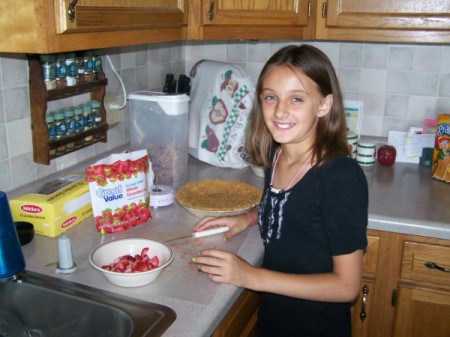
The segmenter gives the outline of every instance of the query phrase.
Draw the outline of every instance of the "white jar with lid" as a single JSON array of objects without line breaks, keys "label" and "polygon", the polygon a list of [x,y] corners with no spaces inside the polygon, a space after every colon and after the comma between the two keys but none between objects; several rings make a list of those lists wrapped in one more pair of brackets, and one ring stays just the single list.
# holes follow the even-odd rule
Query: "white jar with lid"
[{"label": "white jar with lid", "polygon": [[130,115],[131,121],[130,126],[131,150],[147,149],[158,184],[168,185],[176,189],[186,182],[187,178],[188,144],[188,122],[189,96],[185,94],[167,94],[159,92],[141,91],[129,95],[130,107]]}]

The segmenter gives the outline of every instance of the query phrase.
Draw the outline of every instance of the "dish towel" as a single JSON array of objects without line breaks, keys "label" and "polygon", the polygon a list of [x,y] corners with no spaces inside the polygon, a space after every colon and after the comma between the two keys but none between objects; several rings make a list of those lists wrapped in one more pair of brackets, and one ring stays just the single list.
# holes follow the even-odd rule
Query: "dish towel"
[{"label": "dish towel", "polygon": [[194,157],[200,160],[219,167],[242,168],[247,166],[241,156],[244,145],[245,132],[249,115],[252,108],[255,91],[255,88],[251,80],[238,65],[210,60],[201,60],[193,66],[190,75],[192,81],[191,88],[191,98],[189,114],[189,153]]}]

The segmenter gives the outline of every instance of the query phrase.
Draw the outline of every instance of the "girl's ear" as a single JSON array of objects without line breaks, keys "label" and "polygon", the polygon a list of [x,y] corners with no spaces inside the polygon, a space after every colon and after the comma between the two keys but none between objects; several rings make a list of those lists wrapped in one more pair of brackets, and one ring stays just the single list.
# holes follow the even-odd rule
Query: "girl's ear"
[{"label": "girl's ear", "polygon": [[327,96],[322,99],[320,104],[319,107],[317,115],[318,117],[322,117],[328,114],[331,109],[333,102],[333,96],[332,94],[328,94]]}]

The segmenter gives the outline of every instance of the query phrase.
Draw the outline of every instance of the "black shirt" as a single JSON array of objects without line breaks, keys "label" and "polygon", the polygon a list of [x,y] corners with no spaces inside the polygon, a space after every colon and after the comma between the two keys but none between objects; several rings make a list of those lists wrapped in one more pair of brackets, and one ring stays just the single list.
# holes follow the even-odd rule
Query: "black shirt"
[{"label": "black shirt", "polygon": [[[333,271],[333,256],[347,254],[366,247],[367,243],[366,232],[368,217],[368,199],[367,182],[363,171],[353,159],[341,155],[320,167],[310,169],[300,181],[289,190],[276,193],[270,189],[270,171],[266,173],[265,188],[259,211],[258,222],[265,248],[263,263],[263,268],[287,273],[304,274],[328,273]],[[283,337],[301,336],[306,337],[351,337],[350,303],[334,303],[305,300],[267,293],[261,295],[258,322],[258,336]]]}]

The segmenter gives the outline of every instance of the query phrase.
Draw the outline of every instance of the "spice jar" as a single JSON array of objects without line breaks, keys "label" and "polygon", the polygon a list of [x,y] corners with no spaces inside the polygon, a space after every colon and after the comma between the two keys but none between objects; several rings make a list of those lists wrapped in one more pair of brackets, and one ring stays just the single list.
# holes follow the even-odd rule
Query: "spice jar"
[{"label": "spice jar", "polygon": [[64,54],[58,54],[56,57],[55,70],[55,74],[56,88],[58,89],[66,87],[66,55]]},{"label": "spice jar", "polygon": [[76,81],[78,83],[83,83],[85,82],[84,77],[84,58],[82,54],[81,53],[77,53],[75,58],[76,70],[77,68]]},{"label": "spice jar", "polygon": [[[101,126],[102,122],[102,116],[100,108],[101,104],[99,101],[93,100],[89,102],[91,103],[90,104],[92,109],[92,114],[94,117],[94,127],[96,128]],[[96,133],[94,136],[95,139],[101,138],[101,133]]]},{"label": "spice jar", "polygon": [[86,82],[90,82],[94,80],[93,70],[94,64],[93,66],[92,51],[86,51],[83,53],[84,59],[84,78]]},{"label": "spice jar", "polygon": [[[66,136],[72,136],[75,132],[74,109],[68,108],[64,110],[65,120],[66,132]],[[75,144],[75,142],[71,142],[66,145],[66,149],[70,149],[74,148]]]},{"label": "spice jar", "polygon": [[68,53],[66,57],[66,82],[67,86],[74,86],[77,84],[76,81],[76,77],[77,73],[75,61],[75,53]]},{"label": "spice jar", "polygon": [[45,84],[47,92],[56,88],[56,81],[55,79],[56,75],[55,60],[55,56],[53,55],[40,55],[40,58],[42,70],[42,76]]},{"label": "spice jar", "polygon": [[[66,133],[65,119],[64,112],[60,110],[60,111],[55,112],[54,119],[55,117],[56,140],[60,139],[65,137]],[[58,153],[64,153],[65,151],[65,146],[64,145],[60,146],[56,149],[57,154]]]},{"label": "spice jar", "polygon": [[93,72],[94,78],[95,80],[99,80],[103,78],[102,71],[102,60],[100,54],[100,50],[94,50],[92,60],[93,58]]},{"label": "spice jar", "polygon": [[[88,131],[88,130],[92,129],[94,122],[94,117],[92,113],[92,109],[90,104],[84,104],[83,107],[84,127],[84,131]],[[90,135],[86,137],[85,136],[84,141],[87,143],[92,142],[94,136]]]},{"label": "spice jar", "polygon": [[[84,129],[84,121],[83,110],[83,106],[78,106],[74,107],[74,118],[75,130],[75,134],[81,133]],[[75,143],[75,146],[79,147],[83,145],[84,143],[84,139],[77,139]]]},{"label": "spice jar", "polygon": [[78,106],[76,107],[74,107],[74,131],[75,133],[79,133],[83,131],[84,126],[83,109],[82,107]]},{"label": "spice jar", "polygon": [[46,122],[48,130],[48,138],[49,142],[55,140],[56,136],[56,131],[55,120],[52,112],[46,114]]}]

